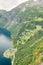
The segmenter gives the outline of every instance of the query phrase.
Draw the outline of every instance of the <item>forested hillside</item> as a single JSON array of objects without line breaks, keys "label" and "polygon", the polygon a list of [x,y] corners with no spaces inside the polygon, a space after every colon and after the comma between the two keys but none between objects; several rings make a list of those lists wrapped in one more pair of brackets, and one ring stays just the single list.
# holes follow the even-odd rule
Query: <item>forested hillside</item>
[{"label": "forested hillside", "polygon": [[4,14],[5,15],[8,17],[9,14],[9,18],[8,19],[9,21],[5,27],[11,32],[12,36],[13,44],[13,48],[17,48],[17,51],[14,57],[14,54],[12,59],[13,65],[43,65],[43,2],[41,1],[34,2],[32,1],[29,2],[30,1],[26,2],[20,5],[14,9],[10,10],[12,11],[7,12],[8,15]]},{"label": "forested hillside", "polygon": [[14,48],[17,48],[18,50],[15,56],[13,63],[13,65],[15,64],[16,65],[43,65],[43,9],[42,5],[36,4],[38,5],[30,6],[29,8],[29,2],[27,3],[25,3],[21,5],[15,10],[18,15],[20,19],[20,22],[16,27],[14,31],[13,29],[14,35],[15,33],[14,38]]}]

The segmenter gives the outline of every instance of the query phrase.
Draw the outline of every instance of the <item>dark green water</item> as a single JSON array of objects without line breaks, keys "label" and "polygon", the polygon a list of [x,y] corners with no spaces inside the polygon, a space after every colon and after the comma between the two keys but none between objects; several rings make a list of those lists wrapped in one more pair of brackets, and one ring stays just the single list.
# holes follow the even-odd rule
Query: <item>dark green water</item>
[{"label": "dark green water", "polygon": [[[5,51],[6,50],[8,49],[11,48],[10,39],[11,39],[11,35],[10,32],[2,28],[0,28],[0,65],[11,65],[11,59],[8,59],[3,56],[3,54]],[[4,39],[5,37],[6,39]],[[2,38],[2,39],[1,39]],[[4,39],[4,40],[3,39]],[[5,41],[4,41],[5,40]],[[3,42],[2,42],[3,41]]]}]

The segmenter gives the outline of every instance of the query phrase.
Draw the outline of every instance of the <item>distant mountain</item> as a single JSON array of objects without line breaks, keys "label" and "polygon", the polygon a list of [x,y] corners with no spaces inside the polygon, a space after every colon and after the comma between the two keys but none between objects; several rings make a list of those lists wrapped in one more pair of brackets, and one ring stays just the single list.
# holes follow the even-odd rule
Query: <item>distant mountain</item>
[{"label": "distant mountain", "polygon": [[[43,2],[42,1],[40,2],[40,1],[35,2],[31,0],[31,1],[28,1],[11,10],[9,13],[11,13],[11,19],[12,19],[12,23],[11,24],[12,24],[12,26],[10,26],[10,28],[8,29],[13,30],[12,32],[15,31],[13,30],[15,28],[16,25],[20,24],[21,22],[24,22],[24,21],[30,21],[32,17],[32,19],[35,19],[35,16],[39,17],[38,16],[42,16],[43,19],[43,14],[39,12],[39,9],[43,11]],[[39,13],[38,12],[39,12]],[[37,14],[38,13],[38,14]],[[40,13],[40,14],[39,13]],[[35,15],[34,14],[35,14]],[[39,14],[39,15],[38,15]],[[12,24],[13,23],[13,24]],[[14,26],[15,25],[15,26]],[[14,28],[13,28],[14,27]]]},{"label": "distant mountain", "polygon": [[36,2],[32,1],[34,0],[30,0],[26,2],[13,9],[10,11],[0,10],[0,27],[8,28],[8,29],[12,28],[13,23],[14,24],[18,24],[18,23],[23,21],[27,18],[26,17],[25,15],[28,14],[25,12],[29,9],[27,8],[32,8],[33,6],[37,7],[38,10],[39,6],[41,9],[43,7],[43,3],[42,0],[41,1],[39,0]]},{"label": "distant mountain", "polygon": [[[9,29],[12,34],[12,38],[14,43],[13,42],[13,47],[16,48],[17,48],[17,52],[15,56],[12,54],[11,53],[12,58],[11,56],[12,60],[12,65],[43,65],[43,4],[42,0],[41,1],[37,0],[39,1],[34,1],[30,0],[32,1],[28,1],[11,10],[12,11],[5,12],[1,18],[2,18],[1,20],[0,18],[0,23],[1,21],[2,20],[2,25],[5,21],[5,20],[8,22],[5,23],[4,26],[5,28]],[[6,19],[3,17],[6,17],[8,19],[6,20]],[[3,23],[3,18],[4,18],[5,19],[4,21]]]}]

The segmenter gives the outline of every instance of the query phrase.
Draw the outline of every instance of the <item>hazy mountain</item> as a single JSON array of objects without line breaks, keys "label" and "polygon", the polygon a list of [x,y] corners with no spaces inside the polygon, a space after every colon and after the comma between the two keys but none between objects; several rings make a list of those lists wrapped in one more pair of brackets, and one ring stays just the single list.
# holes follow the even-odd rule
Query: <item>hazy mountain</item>
[{"label": "hazy mountain", "polygon": [[35,2],[31,0],[29,1],[28,1],[22,4],[15,8],[10,11],[0,10],[0,27],[8,27],[8,29],[11,28],[12,25],[14,24],[18,24],[18,22],[23,22],[21,21],[25,20],[25,14],[28,14],[25,12],[29,9],[27,8],[32,8],[33,6],[37,7],[38,10],[39,6],[41,9],[43,6],[43,2],[39,0],[36,2]]},{"label": "hazy mountain", "polygon": [[[5,16],[7,19],[7,21],[4,26],[5,27],[10,30],[10,31],[12,34],[13,41],[14,43],[13,44],[14,48],[17,48],[17,52],[15,56],[12,54],[12,58],[11,56],[12,60],[12,65],[43,65],[43,2],[38,0],[39,1],[31,1],[33,0],[26,2],[13,9],[10,11],[4,13],[1,18],[2,18],[3,17],[4,18]],[[2,20],[2,24],[5,22],[5,19],[3,23],[3,19]],[[0,23],[1,21],[1,20],[0,18]]]}]

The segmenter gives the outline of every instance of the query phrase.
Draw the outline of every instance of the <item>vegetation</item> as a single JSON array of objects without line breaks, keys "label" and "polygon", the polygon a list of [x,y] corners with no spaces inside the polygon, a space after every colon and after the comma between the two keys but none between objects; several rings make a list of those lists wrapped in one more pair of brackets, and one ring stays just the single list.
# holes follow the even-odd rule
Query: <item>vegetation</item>
[{"label": "vegetation", "polygon": [[[14,38],[14,44],[13,44],[15,49],[16,47],[18,50],[15,56],[15,58],[13,62],[13,65],[15,64],[16,65],[41,65],[43,62],[43,14],[42,16],[43,12],[43,8],[41,8],[38,6],[34,6],[32,7],[25,7],[26,9],[24,12],[20,11],[22,8],[20,10],[19,7],[15,10],[19,17],[20,17],[21,21],[20,22],[16,27],[14,31],[14,35],[15,33]],[[38,9],[38,7],[39,7],[39,8]]]},{"label": "vegetation", "polygon": [[[17,48],[17,51],[15,55],[13,55],[12,62],[13,62],[12,65],[42,65],[43,63],[43,9],[42,4],[37,4],[36,2],[36,5],[33,5],[33,1],[31,6],[31,3],[27,2],[25,3],[24,3],[21,5],[17,7],[11,11],[10,12],[12,15],[13,13],[11,12],[15,12],[16,13],[16,17],[15,20],[16,18],[16,23],[13,24],[9,29],[12,34],[13,44],[13,48]],[[12,20],[15,21],[13,17],[12,16]]]}]

